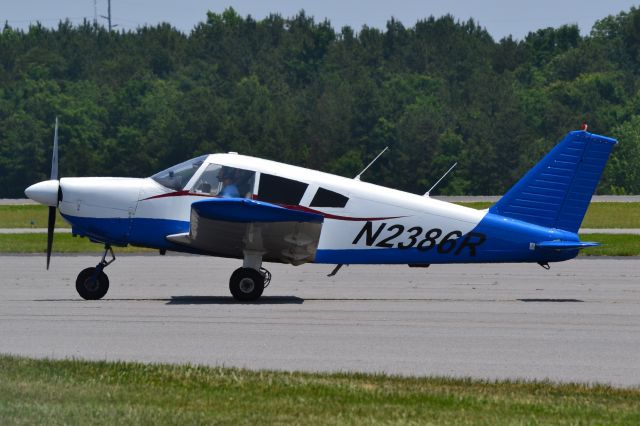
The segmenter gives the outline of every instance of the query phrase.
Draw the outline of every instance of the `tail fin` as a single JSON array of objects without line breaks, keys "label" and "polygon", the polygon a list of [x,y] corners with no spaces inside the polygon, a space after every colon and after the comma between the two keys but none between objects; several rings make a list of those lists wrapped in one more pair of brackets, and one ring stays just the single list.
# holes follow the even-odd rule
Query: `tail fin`
[{"label": "tail fin", "polygon": [[501,198],[490,210],[493,213],[547,227],[563,229],[572,232],[578,231],[613,146],[618,142],[614,139],[582,131],[572,131]]}]

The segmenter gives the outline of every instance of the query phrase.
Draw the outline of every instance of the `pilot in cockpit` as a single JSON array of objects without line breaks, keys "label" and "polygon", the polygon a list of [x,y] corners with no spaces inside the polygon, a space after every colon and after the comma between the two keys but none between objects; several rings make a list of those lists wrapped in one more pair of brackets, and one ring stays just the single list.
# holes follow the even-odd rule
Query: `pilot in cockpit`
[{"label": "pilot in cockpit", "polygon": [[237,186],[235,181],[234,170],[223,167],[218,174],[218,181],[222,183],[222,189],[218,195],[223,198],[240,198],[240,193]]}]

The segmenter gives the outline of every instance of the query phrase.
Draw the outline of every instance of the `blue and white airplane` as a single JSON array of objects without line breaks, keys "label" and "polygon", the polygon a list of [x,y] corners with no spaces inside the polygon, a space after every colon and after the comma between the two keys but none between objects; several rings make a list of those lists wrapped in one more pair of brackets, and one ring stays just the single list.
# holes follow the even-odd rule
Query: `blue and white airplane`
[{"label": "blue and white airplane", "polygon": [[258,300],[272,275],[262,267],[263,261],[298,265],[309,262],[337,265],[332,275],[344,264],[406,264],[413,266],[454,263],[535,262],[548,269],[548,263],[573,259],[581,249],[599,244],[594,242],[581,242],[577,233],[613,146],[617,140],[584,131],[572,131],[497,202],[487,210],[478,210],[364,182],[308,169],[234,153],[204,155],[179,164],[146,178],[87,177],[58,179],[57,123],[51,179],[30,186],[25,192],[28,197],[49,207],[47,262],[49,268],[56,208],[71,225],[73,234],[104,245],[105,250],[99,265],[80,271],[75,287],[82,298],[93,300],[102,298],[108,291],[109,281],[103,269],[115,260],[112,247],[131,245],[159,249],[160,254],[172,251],[242,259],[242,266],[230,275],[229,288],[234,298],[241,301]]}]

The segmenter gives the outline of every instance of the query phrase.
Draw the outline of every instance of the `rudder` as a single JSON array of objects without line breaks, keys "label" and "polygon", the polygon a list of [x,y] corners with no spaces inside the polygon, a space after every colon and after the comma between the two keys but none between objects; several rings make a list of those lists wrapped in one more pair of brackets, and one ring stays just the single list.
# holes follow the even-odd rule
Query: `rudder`
[{"label": "rudder", "polygon": [[617,143],[615,139],[582,131],[572,131],[503,196],[495,205],[490,208],[490,212],[503,216],[520,220],[542,226],[575,232],[579,229],[593,194],[602,174],[612,148]]}]

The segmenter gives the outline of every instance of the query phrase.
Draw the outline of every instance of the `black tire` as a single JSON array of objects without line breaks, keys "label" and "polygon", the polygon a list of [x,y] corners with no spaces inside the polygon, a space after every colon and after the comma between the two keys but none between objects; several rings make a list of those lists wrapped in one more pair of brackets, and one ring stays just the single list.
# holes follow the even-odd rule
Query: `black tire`
[{"label": "black tire", "polygon": [[264,277],[256,270],[249,268],[239,268],[230,276],[229,287],[232,296],[239,301],[255,301],[261,296],[264,290]]},{"label": "black tire", "polygon": [[87,300],[98,300],[105,296],[109,288],[109,280],[106,274],[101,271],[96,277],[95,275],[96,267],[90,267],[81,271],[78,275],[76,282],[76,290],[81,297]]}]

